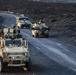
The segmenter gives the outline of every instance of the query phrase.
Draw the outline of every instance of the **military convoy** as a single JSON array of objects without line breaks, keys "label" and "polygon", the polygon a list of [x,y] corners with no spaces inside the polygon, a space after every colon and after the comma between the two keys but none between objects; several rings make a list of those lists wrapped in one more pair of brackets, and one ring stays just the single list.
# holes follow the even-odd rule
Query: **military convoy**
[{"label": "military convoy", "polygon": [[18,66],[27,68],[27,70],[31,70],[31,61],[29,53],[28,43],[26,39],[24,39],[20,33],[19,27],[20,28],[31,28],[31,33],[33,37],[39,37],[44,36],[45,37],[49,37],[49,30],[48,26],[45,25],[45,23],[42,23],[40,22],[32,24],[28,19],[27,17],[16,17],[16,26],[14,26],[10,28],[5,28],[0,31],[0,72],[4,72],[5,71],[7,67],[13,67]]},{"label": "military convoy", "polygon": [[31,70],[31,61],[29,53],[28,43],[26,39],[22,38],[21,34],[20,36],[20,31],[16,29],[9,28],[5,28],[1,31],[2,35],[0,37],[0,72],[4,72],[5,71],[7,66],[11,67],[12,65],[12,67],[19,66],[25,67],[28,69],[26,70]]},{"label": "military convoy", "polygon": [[36,23],[32,24],[31,32],[33,37],[41,37],[41,36],[45,37],[49,37],[49,30],[48,26],[44,25],[46,24],[44,23],[38,22],[40,23]]}]

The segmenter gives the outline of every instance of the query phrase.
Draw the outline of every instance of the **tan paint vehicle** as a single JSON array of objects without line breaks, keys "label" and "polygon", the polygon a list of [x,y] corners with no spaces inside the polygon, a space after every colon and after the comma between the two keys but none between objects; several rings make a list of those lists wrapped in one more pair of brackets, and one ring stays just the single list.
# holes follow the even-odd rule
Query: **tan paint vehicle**
[{"label": "tan paint vehicle", "polygon": [[[7,38],[5,34],[3,37],[0,37],[0,72],[4,72],[5,71],[7,66],[10,66],[8,67],[12,66],[13,67],[18,66],[22,67],[20,66],[25,67],[28,69],[26,70],[31,70],[31,62],[29,52],[27,40],[22,38],[23,37],[16,36],[16,34],[14,38],[14,33],[13,36],[9,36],[8,34]],[[4,33],[6,33],[8,29],[6,29],[8,28],[4,29]]]},{"label": "tan paint vehicle", "polygon": [[16,17],[16,22],[18,27],[21,28],[30,28],[31,27],[31,23],[29,19],[27,18],[29,17]]},{"label": "tan paint vehicle", "polygon": [[36,23],[32,25],[32,27],[31,32],[33,37],[39,37],[44,36],[45,37],[49,37],[49,28],[44,24],[46,23]]}]

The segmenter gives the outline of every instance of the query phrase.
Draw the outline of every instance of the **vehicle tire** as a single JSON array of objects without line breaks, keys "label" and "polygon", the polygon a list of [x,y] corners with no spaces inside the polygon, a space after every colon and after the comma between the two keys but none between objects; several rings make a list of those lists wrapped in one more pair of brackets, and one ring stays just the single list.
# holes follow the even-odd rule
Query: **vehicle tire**
[{"label": "vehicle tire", "polygon": [[5,67],[6,67],[5,63],[4,63],[2,58],[0,58],[0,72],[5,72]]},{"label": "vehicle tire", "polygon": [[21,29],[23,29],[23,26],[21,26]]},{"label": "vehicle tire", "polygon": [[20,28],[19,25],[18,28]]},{"label": "vehicle tire", "polygon": [[37,32],[34,36],[36,39],[38,36]]},{"label": "vehicle tire", "polygon": [[28,63],[27,61],[26,64],[27,71],[31,71],[31,59],[30,58]]}]

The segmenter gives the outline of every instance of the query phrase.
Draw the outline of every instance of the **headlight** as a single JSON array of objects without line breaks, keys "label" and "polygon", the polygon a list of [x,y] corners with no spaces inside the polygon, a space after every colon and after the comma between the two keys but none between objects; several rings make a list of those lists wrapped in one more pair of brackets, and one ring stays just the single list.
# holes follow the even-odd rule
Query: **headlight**
[{"label": "headlight", "polygon": [[25,56],[28,56],[28,53],[26,51]]},{"label": "headlight", "polygon": [[22,53],[22,55],[27,56],[28,56],[28,52],[24,53]]}]

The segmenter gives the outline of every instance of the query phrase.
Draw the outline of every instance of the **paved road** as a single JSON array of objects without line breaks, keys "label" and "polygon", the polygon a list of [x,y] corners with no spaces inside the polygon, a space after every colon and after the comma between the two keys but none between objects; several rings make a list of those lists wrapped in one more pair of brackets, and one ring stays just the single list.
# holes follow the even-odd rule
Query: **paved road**
[{"label": "paved road", "polygon": [[[50,38],[52,37],[48,38],[35,38],[31,37],[31,33],[30,29],[21,29],[21,34],[27,38],[29,45],[30,51],[30,55],[32,62],[32,71],[28,72],[23,70],[23,68],[7,68],[6,73],[2,73],[1,75],[26,75],[24,74],[29,75],[76,75],[76,62],[75,64],[76,60],[76,49],[70,46],[66,45],[63,43],[59,41],[55,38]],[[4,26],[8,27],[14,25],[12,24],[16,24],[15,19],[16,16],[5,14],[0,14],[1,15],[4,17],[5,17],[5,22],[4,20],[3,26]]]}]

